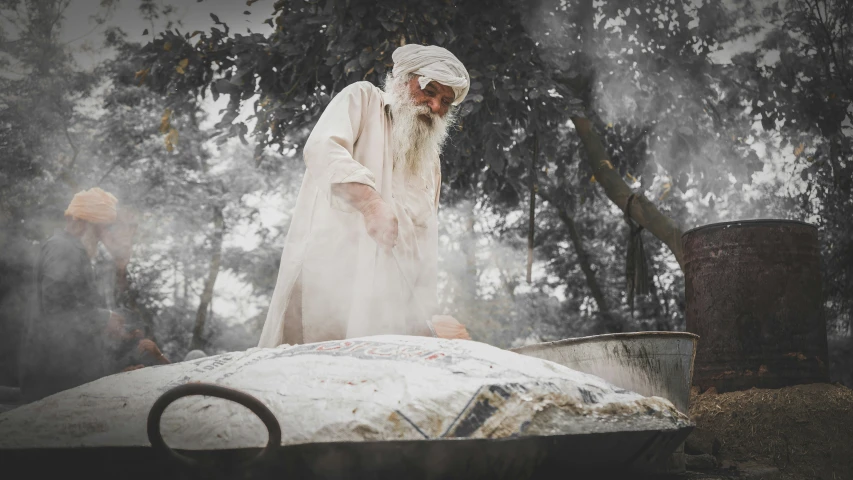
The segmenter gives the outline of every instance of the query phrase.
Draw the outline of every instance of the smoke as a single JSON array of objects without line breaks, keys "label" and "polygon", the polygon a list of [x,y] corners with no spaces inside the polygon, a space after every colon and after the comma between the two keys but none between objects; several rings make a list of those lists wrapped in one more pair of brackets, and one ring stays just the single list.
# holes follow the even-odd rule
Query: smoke
[{"label": "smoke", "polygon": [[[642,14],[645,27],[636,29],[626,23],[626,12],[604,3],[594,3],[592,12],[583,13],[581,5],[562,0],[541,0],[524,13],[522,22],[527,32],[536,43],[541,57],[555,68],[571,74],[583,74],[590,69],[595,72],[591,107],[603,121],[608,134],[614,128],[626,141],[625,132],[647,131],[640,171],[628,171],[639,181],[625,180],[635,189],[641,190],[667,213],[688,227],[712,222],[788,214],[780,205],[784,200],[771,192],[792,180],[792,175],[772,179],[766,172],[780,169],[779,153],[774,147],[779,141],[771,139],[751,117],[748,107],[730,101],[713,75],[726,76],[724,63],[728,63],[733,52],[727,45],[707,45],[702,42],[680,51],[683,46],[668,41],[679,33],[667,26],[672,24],[696,26],[701,11],[694,5],[684,5],[683,14],[688,16],[686,22],[673,11],[648,11]],[[593,28],[583,45],[581,35],[584,27]],[[724,37],[725,20],[719,19],[718,27]],[[705,60],[701,47],[710,47]]]},{"label": "smoke", "polygon": [[[450,206],[442,206],[439,215],[440,228],[439,245],[439,311],[453,315],[466,326],[474,339],[504,348],[542,341],[547,341],[587,334],[594,323],[595,310],[582,311],[565,281],[554,274],[550,265],[552,259],[537,250],[533,267],[532,284],[526,282],[527,247],[526,240],[527,218],[522,204],[517,210],[507,212],[494,210],[482,204],[466,201]],[[537,212],[538,235],[548,228],[546,220],[548,207],[540,207]],[[567,255],[572,255],[570,247],[564,241],[563,250]]]}]

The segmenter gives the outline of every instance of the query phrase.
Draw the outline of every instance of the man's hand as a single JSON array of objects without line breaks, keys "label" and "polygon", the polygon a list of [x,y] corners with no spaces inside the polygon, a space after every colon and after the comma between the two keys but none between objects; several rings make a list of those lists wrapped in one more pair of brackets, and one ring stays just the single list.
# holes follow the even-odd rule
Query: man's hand
[{"label": "man's hand", "polygon": [[445,339],[454,339],[471,340],[471,338],[467,331],[467,329],[454,318],[448,315],[436,315],[432,317],[431,323],[438,337]]},{"label": "man's hand", "polygon": [[152,340],[148,339],[143,339],[139,341],[137,347],[137,351],[141,354],[146,354],[152,357],[162,363],[169,363],[168,359],[164,356],[156,344]]},{"label": "man's hand", "polygon": [[372,187],[359,183],[345,183],[332,185],[332,194],[338,196],[362,213],[368,234],[380,245],[387,248],[393,248],[396,243],[398,232],[398,220],[392,209]]},{"label": "man's hand", "polygon": [[368,234],[380,245],[388,248],[392,248],[396,245],[398,234],[398,219],[389,205],[380,197],[369,202],[363,207],[362,212],[367,230]]}]

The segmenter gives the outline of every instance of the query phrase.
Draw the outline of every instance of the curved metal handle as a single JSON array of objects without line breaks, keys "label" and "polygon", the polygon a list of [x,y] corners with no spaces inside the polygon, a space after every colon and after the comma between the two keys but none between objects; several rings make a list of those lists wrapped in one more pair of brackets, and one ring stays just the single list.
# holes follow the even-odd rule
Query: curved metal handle
[{"label": "curved metal handle", "polygon": [[278,421],[272,412],[256,398],[248,394],[232,389],[218,385],[201,383],[188,383],[170,389],[157,399],[149,412],[147,423],[147,434],[152,447],[155,451],[159,451],[185,466],[195,469],[202,467],[199,461],[176,452],[167,445],[162,437],[160,430],[160,420],[166,408],[172,403],[181,397],[200,395],[221,398],[235,402],[251,410],[264,424],[268,431],[268,442],[261,452],[253,458],[245,462],[242,466],[246,467],[264,460],[281,442],[281,431]]}]

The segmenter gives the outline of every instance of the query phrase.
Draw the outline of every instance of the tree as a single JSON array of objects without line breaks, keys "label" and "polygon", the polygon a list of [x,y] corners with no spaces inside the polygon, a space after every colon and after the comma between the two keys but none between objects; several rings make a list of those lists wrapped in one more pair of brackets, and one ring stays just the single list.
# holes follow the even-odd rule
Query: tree
[{"label": "tree", "polygon": [[[756,119],[771,133],[767,142],[778,156],[787,158],[786,174],[799,178],[806,186],[802,189],[789,188],[791,210],[817,224],[820,233],[822,268],[831,350],[840,350],[838,363],[830,368],[836,379],[853,371],[853,340],[851,322],[853,316],[853,245],[850,212],[853,205],[853,66],[853,3],[841,1],[792,0],[768,3],[762,14],[768,21],[767,33],[753,51],[746,52],[733,59],[738,68],[731,81],[741,88]],[[834,346],[834,336],[847,345]]]},{"label": "tree", "polygon": [[[459,107],[460,120],[442,164],[448,204],[463,198],[483,198],[502,209],[518,208],[535,188],[550,199],[546,204],[569,215],[577,205],[596,206],[594,188],[586,181],[593,177],[612,201],[623,211],[633,191],[623,179],[631,175],[643,190],[660,174],[669,177],[669,191],[699,189],[702,193],[730,186],[718,170],[727,169],[743,181],[762,165],[749,145],[718,140],[749,130],[736,92],[721,89],[729,68],[710,59],[721,43],[741,34],[720,2],[708,2],[695,9],[677,1],[611,2],[598,6],[587,0],[572,2],[543,1],[534,3],[505,0],[487,10],[470,2],[314,2],[278,1],[268,24],[277,30],[271,35],[231,33],[229,27],[214,17],[219,27],[195,35],[166,32],[143,49],[141,68],[150,69],[145,83],[165,95],[176,109],[198,94],[229,95],[231,100],[220,124],[228,134],[244,138],[249,126],[236,120],[240,106],[253,100],[257,162],[264,162],[263,150],[270,145],[282,152],[296,149],[332,95],[351,82],[366,79],[379,84],[391,65],[390,52],[405,42],[425,42],[448,46],[467,66],[472,78],[470,97]],[[630,211],[632,218],[662,240],[681,263],[680,220],[661,212],[640,192]],[[571,119],[582,143],[553,134]],[[566,178],[567,170],[581,158],[588,160],[575,179]],[[610,315],[607,329],[620,330],[624,322]],[[600,310],[608,312],[605,296],[596,294]],[[540,161],[530,162],[535,138]],[[595,292],[595,277],[586,270],[589,287]],[[625,107],[627,98],[636,97],[635,105]],[[174,73],[183,61],[185,74]]]},{"label": "tree", "polygon": [[89,119],[75,108],[76,102],[90,93],[98,76],[81,70],[74,61],[70,48],[58,40],[68,0],[20,1],[0,1],[0,150],[0,253],[0,336],[3,340],[0,383],[13,384],[17,382],[17,345],[27,320],[32,313],[28,288],[33,282],[32,271],[40,240],[44,240],[63,221],[59,205],[66,204],[73,190],[81,185],[79,171],[82,146],[74,139]]}]

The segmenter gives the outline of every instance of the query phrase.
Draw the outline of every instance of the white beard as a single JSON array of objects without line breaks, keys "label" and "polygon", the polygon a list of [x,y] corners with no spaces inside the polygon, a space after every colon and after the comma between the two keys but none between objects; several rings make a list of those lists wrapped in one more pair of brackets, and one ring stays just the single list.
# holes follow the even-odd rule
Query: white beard
[{"label": "white beard", "polygon": [[[408,78],[394,78],[389,75],[385,83],[385,92],[392,97],[392,145],[395,169],[405,168],[407,174],[426,179],[433,177],[438,165],[438,157],[447,138],[449,129],[455,123],[455,115],[452,108],[444,118],[431,112],[427,105],[415,105],[409,92]],[[418,115],[425,115],[431,119],[431,123],[424,122]]]}]

